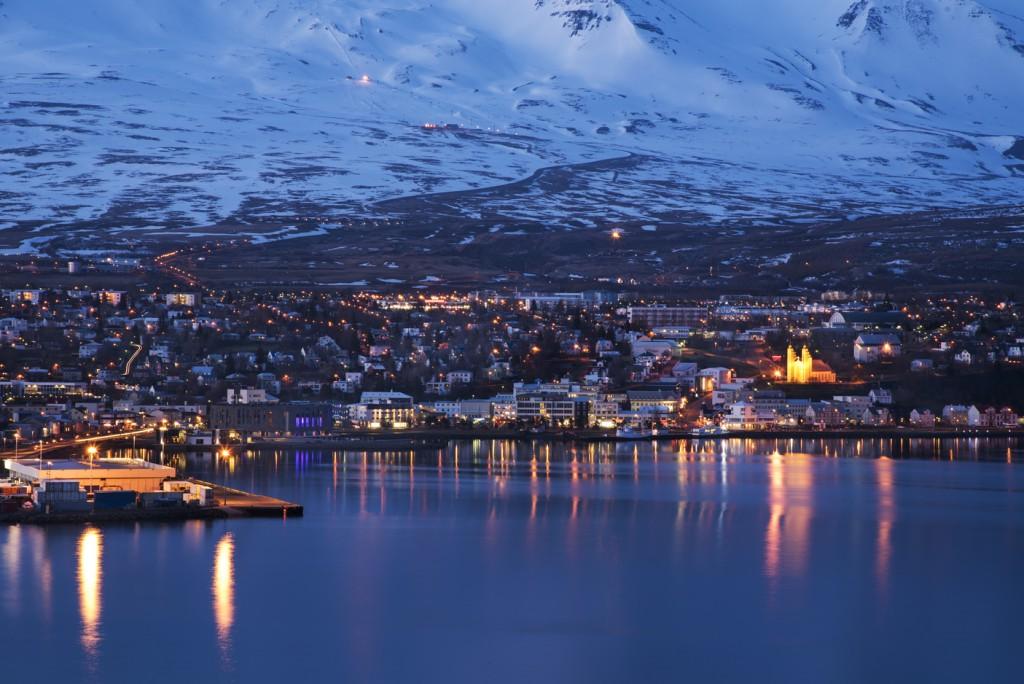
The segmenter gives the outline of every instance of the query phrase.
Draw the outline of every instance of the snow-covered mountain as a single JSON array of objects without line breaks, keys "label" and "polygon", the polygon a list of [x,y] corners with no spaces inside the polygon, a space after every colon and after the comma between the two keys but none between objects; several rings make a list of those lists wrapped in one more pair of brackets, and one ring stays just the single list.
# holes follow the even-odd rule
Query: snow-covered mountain
[{"label": "snow-covered mountain", "polygon": [[0,226],[132,228],[286,221],[289,216],[320,216],[326,225],[349,216],[380,212],[377,201],[409,195],[483,188],[517,181],[543,168],[634,156],[627,169],[582,175],[579,183],[538,194],[531,203],[503,203],[499,192],[483,209],[496,215],[560,226],[594,224],[609,218],[655,220],[671,211],[705,220],[793,218],[1019,202],[1024,174],[1024,11],[1015,0],[741,0],[89,0],[3,0],[0,4]]}]

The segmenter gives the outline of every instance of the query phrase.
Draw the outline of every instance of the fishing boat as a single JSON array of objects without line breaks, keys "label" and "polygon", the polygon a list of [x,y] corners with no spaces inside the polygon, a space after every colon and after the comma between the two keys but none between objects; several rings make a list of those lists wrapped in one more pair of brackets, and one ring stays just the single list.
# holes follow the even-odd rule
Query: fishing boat
[{"label": "fishing boat", "polygon": [[719,426],[712,425],[710,426],[705,426],[693,429],[690,434],[695,437],[707,437],[724,434],[725,430]]},{"label": "fishing boat", "polygon": [[657,435],[657,429],[651,427],[627,425],[625,425],[616,429],[616,438],[626,440],[638,440],[649,439]]}]

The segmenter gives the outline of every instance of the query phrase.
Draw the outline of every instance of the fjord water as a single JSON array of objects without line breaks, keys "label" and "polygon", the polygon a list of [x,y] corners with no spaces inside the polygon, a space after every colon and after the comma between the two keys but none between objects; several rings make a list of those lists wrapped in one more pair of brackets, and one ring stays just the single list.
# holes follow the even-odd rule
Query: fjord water
[{"label": "fjord water", "polygon": [[305,504],[305,518],[127,525],[0,528],[0,612],[6,681],[280,682],[285,681],[421,682],[884,681],[1019,681],[1019,643],[1024,624],[1024,452],[1011,440],[729,440],[724,442],[574,445],[533,442],[453,442],[444,450],[388,453],[289,451],[175,458],[189,473]]}]

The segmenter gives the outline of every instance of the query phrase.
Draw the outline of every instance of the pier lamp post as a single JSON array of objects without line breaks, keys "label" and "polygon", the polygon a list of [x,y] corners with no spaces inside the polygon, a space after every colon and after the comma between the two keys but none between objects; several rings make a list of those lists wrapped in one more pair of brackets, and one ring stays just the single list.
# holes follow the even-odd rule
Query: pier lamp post
[{"label": "pier lamp post", "polygon": [[86,450],[86,452],[89,458],[89,462],[90,468],[93,467],[93,460],[97,453],[99,449],[94,445],[89,445]]}]

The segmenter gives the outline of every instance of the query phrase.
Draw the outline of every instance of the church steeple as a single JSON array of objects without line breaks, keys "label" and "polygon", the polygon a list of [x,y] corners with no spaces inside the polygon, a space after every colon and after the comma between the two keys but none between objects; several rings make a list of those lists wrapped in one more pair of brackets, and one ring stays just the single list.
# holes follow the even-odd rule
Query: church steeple
[{"label": "church steeple", "polygon": [[795,349],[791,343],[787,349],[786,381],[789,383],[804,384],[815,382],[835,382],[835,375],[826,365],[822,364],[823,368],[819,372],[815,372],[814,361],[808,345],[803,346],[798,356]]},{"label": "church steeple", "polygon": [[790,344],[787,349],[787,372],[786,376],[787,382],[792,383],[804,384],[809,382],[813,365],[813,361],[808,347],[804,345],[798,357],[794,347]]}]

